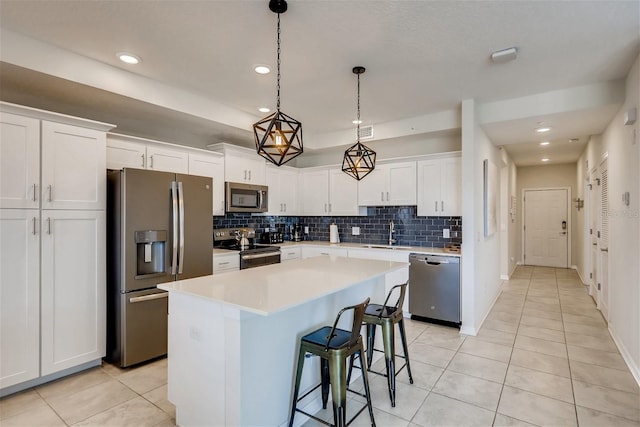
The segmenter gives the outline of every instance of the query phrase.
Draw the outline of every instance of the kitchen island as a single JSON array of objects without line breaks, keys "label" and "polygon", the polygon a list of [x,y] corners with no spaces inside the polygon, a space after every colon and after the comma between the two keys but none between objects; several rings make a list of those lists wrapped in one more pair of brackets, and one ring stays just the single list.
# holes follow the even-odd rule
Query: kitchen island
[{"label": "kitchen island", "polygon": [[[218,275],[202,277],[158,285],[162,289],[169,291],[168,398],[176,407],[176,423],[181,426],[244,425],[282,425],[288,420],[299,338],[322,326],[332,324],[338,311],[343,307],[361,302],[368,297],[379,304],[384,300],[387,275],[408,267],[407,263],[322,256]],[[300,395],[319,381],[319,364],[315,357],[306,360]],[[302,405],[320,405],[312,393]],[[340,326],[349,328],[350,316],[345,316]]]}]

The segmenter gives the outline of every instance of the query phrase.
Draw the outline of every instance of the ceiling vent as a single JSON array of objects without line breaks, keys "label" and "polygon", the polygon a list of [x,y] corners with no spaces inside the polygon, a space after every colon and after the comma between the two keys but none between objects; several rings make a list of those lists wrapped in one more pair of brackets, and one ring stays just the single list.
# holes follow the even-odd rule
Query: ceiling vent
[{"label": "ceiling vent", "polygon": [[359,139],[372,139],[373,137],[373,127],[371,124],[370,126],[366,126],[362,127],[359,128]]}]

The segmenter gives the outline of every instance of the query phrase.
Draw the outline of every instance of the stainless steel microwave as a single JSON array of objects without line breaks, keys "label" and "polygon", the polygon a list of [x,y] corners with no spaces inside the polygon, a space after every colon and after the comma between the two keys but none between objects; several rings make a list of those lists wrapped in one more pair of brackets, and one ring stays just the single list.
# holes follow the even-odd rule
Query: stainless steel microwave
[{"label": "stainless steel microwave", "polygon": [[268,208],[268,186],[231,182],[226,182],[225,189],[226,212],[267,212]]}]

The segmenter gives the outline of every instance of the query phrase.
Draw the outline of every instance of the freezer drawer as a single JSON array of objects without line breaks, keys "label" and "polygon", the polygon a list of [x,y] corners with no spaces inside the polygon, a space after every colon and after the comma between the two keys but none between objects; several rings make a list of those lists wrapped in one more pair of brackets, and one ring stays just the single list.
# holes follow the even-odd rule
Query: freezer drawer
[{"label": "freezer drawer", "polygon": [[121,333],[123,344],[120,366],[125,367],[167,354],[168,293],[155,288],[147,290],[121,294],[122,314],[124,321],[122,325]]},{"label": "freezer drawer", "polygon": [[409,283],[409,310],[412,315],[446,322],[460,324],[461,320],[460,289],[460,259],[456,257],[436,256],[420,254],[410,254]]}]

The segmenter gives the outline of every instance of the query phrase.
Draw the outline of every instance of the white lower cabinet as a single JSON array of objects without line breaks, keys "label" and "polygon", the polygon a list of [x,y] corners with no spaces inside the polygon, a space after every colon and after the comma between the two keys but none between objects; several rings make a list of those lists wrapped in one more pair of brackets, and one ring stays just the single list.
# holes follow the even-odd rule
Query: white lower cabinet
[{"label": "white lower cabinet", "polygon": [[106,336],[106,252],[105,248],[106,218],[104,211],[32,210],[3,209],[0,213],[0,280],[1,335],[0,340],[0,385],[1,389],[100,359],[105,356]]},{"label": "white lower cabinet", "polygon": [[42,247],[41,270],[41,375],[46,375],[101,358],[105,355],[106,335],[106,216],[104,211],[63,211],[43,210],[42,214],[41,241]]},{"label": "white lower cabinet", "polygon": [[40,348],[40,260],[39,256],[40,246],[40,210],[2,209],[0,215],[0,389],[37,378],[39,374]]},{"label": "white lower cabinet", "polygon": [[213,274],[219,274],[231,271],[235,271],[239,270],[240,266],[240,258],[238,253],[234,251],[227,254],[213,254]]},{"label": "white lower cabinet", "polygon": [[299,247],[292,247],[290,248],[281,248],[281,262],[284,262],[296,259],[300,259],[302,256],[302,249]]}]

